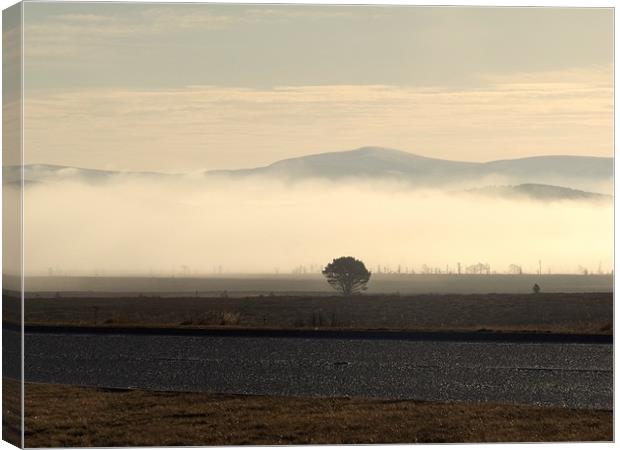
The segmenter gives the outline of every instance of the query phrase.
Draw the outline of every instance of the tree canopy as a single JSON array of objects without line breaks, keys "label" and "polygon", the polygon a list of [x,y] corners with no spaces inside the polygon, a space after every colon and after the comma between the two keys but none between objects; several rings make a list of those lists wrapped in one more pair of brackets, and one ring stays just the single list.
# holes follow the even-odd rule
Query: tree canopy
[{"label": "tree canopy", "polygon": [[367,270],[363,262],[350,256],[346,256],[335,259],[325,267],[322,273],[327,279],[328,283],[335,289],[339,291],[346,296],[359,293],[367,289],[367,284],[371,276],[371,272]]}]

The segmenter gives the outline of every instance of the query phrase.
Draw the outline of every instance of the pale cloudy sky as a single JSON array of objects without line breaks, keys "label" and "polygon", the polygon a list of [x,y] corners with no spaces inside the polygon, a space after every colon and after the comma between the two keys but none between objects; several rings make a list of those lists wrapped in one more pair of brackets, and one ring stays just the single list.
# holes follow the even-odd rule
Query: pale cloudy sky
[{"label": "pale cloudy sky", "polygon": [[25,162],[115,169],[177,171],[257,166],[292,156],[371,145],[387,146],[433,157],[480,161],[545,154],[613,155],[613,14],[611,9],[510,8],[230,5],[33,3],[25,3]]}]

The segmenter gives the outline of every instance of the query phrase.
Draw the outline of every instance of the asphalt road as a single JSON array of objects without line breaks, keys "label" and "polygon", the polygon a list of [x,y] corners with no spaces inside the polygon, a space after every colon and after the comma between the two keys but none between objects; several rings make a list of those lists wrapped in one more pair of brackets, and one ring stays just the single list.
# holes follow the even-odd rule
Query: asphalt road
[{"label": "asphalt road", "polygon": [[[485,401],[564,406],[575,408],[611,409],[613,400],[613,345],[599,343],[459,342],[448,341],[281,337],[114,335],[26,333],[25,381],[112,387],[215,392],[221,393],[325,396],[352,396],[440,401]],[[4,330],[4,340],[17,337],[16,332]]]}]

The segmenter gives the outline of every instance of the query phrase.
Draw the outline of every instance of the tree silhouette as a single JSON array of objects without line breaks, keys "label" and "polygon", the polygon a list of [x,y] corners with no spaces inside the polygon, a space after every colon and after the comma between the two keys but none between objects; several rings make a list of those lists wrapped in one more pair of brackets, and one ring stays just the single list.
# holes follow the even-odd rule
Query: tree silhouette
[{"label": "tree silhouette", "polygon": [[356,294],[367,289],[366,285],[370,279],[371,273],[366,268],[363,262],[352,257],[348,256],[335,259],[325,267],[322,273],[327,279],[328,283],[335,289],[339,291],[345,296]]}]

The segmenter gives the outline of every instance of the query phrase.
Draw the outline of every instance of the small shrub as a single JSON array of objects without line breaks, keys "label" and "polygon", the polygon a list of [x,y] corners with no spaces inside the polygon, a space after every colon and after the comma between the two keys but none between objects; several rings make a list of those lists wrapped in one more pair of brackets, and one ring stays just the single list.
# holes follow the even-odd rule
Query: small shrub
[{"label": "small shrub", "polygon": [[238,325],[240,321],[240,314],[235,312],[225,312],[221,313],[219,324],[222,325]]}]

